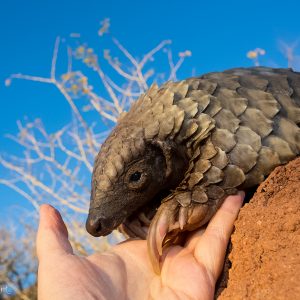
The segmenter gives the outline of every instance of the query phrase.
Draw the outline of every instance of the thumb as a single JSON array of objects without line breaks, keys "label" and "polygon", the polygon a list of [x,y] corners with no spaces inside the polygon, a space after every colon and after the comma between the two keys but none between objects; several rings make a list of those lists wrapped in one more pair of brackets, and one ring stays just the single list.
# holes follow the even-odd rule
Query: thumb
[{"label": "thumb", "polygon": [[37,255],[40,262],[43,258],[48,259],[53,255],[72,254],[73,252],[72,247],[68,239],[68,232],[65,223],[64,223],[60,214],[55,208],[47,204],[43,204],[40,208],[40,219],[36,242],[37,248]]}]

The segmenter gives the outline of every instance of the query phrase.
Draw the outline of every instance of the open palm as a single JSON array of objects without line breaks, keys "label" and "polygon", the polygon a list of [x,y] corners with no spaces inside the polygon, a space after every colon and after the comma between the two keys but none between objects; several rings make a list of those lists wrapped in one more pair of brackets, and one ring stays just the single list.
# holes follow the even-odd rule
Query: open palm
[{"label": "open palm", "polygon": [[140,240],[127,241],[113,247],[109,252],[97,253],[87,257],[82,257],[74,255],[69,241],[66,227],[58,211],[48,205],[42,205],[40,213],[40,223],[37,238],[37,251],[39,260],[38,281],[38,295],[40,300],[55,299],[112,299],[213,299],[215,284],[222,268],[226,249],[235,219],[242,204],[243,195],[229,196],[205,229],[201,229],[192,234],[184,247],[178,246],[171,246],[163,256],[160,275],[155,274],[148,258],[146,241]]}]

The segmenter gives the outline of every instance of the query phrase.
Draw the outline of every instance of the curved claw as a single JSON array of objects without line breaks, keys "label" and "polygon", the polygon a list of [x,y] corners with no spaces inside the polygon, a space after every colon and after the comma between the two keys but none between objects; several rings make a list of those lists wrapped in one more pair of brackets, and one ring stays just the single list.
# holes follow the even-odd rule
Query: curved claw
[{"label": "curved claw", "polygon": [[[179,207],[177,201],[167,201],[169,202],[162,203],[152,221],[148,232],[148,236],[147,240],[148,244],[148,251],[153,268],[156,274],[160,274],[160,257],[162,256],[163,248],[167,234],[176,227],[175,222],[175,217],[177,213]],[[178,222],[177,227],[179,228]]]},{"label": "curved claw", "polygon": [[180,233],[182,232],[195,230],[205,224],[212,216],[217,207],[209,206],[206,204],[199,204],[191,203],[187,206],[182,206],[174,199],[162,203],[154,217],[149,228],[147,240],[149,257],[155,273],[160,274],[160,260],[163,253],[163,249],[173,244],[181,244],[185,236]]}]

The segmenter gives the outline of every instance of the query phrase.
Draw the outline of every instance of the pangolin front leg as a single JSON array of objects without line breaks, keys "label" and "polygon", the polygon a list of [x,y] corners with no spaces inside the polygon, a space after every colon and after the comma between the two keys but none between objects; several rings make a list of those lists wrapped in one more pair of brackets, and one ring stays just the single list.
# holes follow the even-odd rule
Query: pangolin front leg
[{"label": "pangolin front leg", "polygon": [[[170,244],[179,244],[181,241],[181,237],[180,232],[188,230],[192,230],[206,223],[209,219],[211,214],[213,214],[216,209],[210,206],[206,203],[201,204],[197,204],[191,201],[188,203],[179,203],[176,197],[162,203],[151,223],[148,234],[148,250],[151,262],[156,273],[160,274],[160,258],[162,255],[164,247]],[[190,196],[184,191],[182,199],[189,199]]]},{"label": "pangolin front leg", "polygon": [[237,166],[231,164],[225,152],[219,148],[214,146],[210,137],[208,137],[200,148],[199,155],[194,157],[184,179],[179,186],[170,196],[163,200],[151,223],[148,234],[148,249],[155,272],[160,273],[159,263],[164,247],[173,244],[181,243],[181,239],[184,237],[181,232],[192,231],[200,227],[208,222],[220,206],[227,195],[234,194],[238,191],[236,188],[245,180],[245,176],[242,170]]}]

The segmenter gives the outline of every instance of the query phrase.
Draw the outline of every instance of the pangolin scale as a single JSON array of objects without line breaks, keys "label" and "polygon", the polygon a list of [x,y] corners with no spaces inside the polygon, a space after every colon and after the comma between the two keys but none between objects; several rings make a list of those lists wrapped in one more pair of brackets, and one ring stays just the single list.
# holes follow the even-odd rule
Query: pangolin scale
[{"label": "pangolin scale", "polygon": [[277,69],[262,67],[238,68],[220,72],[211,73],[177,82],[168,82],[159,87],[155,84],[133,104],[129,112],[122,117],[102,146],[94,165],[90,208],[86,229],[94,236],[106,235],[118,226],[129,235],[146,238],[148,232],[148,249],[155,270],[159,272],[158,262],[164,245],[178,242],[182,232],[194,230],[207,222],[214,214],[226,196],[257,185],[277,166],[285,163],[299,155],[300,149],[300,74],[290,69]]}]

